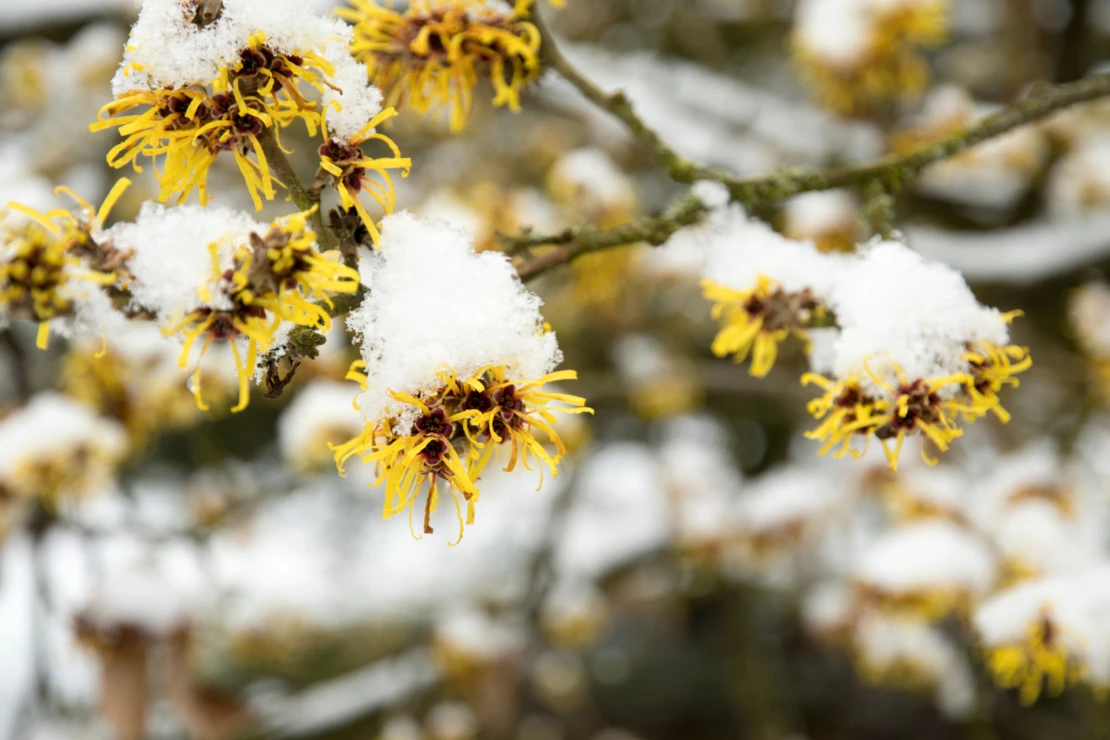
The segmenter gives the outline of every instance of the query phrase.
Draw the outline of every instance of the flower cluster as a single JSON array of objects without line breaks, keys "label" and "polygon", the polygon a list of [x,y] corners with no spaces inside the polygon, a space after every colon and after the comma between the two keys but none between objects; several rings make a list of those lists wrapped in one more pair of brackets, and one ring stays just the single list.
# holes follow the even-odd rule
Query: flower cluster
[{"label": "flower cluster", "polygon": [[[723,326],[711,348],[719,356],[752,357],[751,374],[759,378],[769,374],[781,343],[792,336],[802,339],[814,370],[802,376],[802,383],[819,385],[823,392],[807,409],[821,424],[806,436],[824,443],[819,453],[862,455],[854,441],[878,438],[894,468],[907,436],[924,435],[939,452],[962,434],[960,424],[992,414],[1005,423],[1010,417],[1001,404],[1000,391],[1018,383],[1016,376],[1031,366],[1028,350],[1008,343],[1008,325],[1020,312],[1005,314],[979,305],[959,274],[943,265],[927,263],[899,242],[874,242],[853,255],[821,253],[811,244],[790,241],[734,209],[715,213],[711,251],[702,286]],[[813,337],[815,327],[830,329]],[[925,459],[933,459],[923,447]]]},{"label": "flower cluster", "polygon": [[513,9],[480,0],[415,0],[401,13],[375,0],[351,0],[352,7],[338,10],[340,16],[354,23],[353,55],[367,66],[372,82],[386,92],[389,105],[407,106],[422,114],[434,109],[448,109],[451,131],[462,131],[473,108],[474,89],[484,76],[494,87],[494,105],[519,110],[521,90],[537,78],[540,68],[540,33],[528,20],[531,2],[520,0]]},{"label": "flower cluster", "polygon": [[165,334],[183,336],[180,365],[194,364],[192,387],[198,407],[207,408],[201,394],[201,360],[214,342],[226,342],[234,358],[239,381],[239,401],[232,410],[241,411],[249,403],[249,382],[262,354],[281,345],[279,340],[294,326],[330,328],[329,308],[332,294],[357,292],[359,284],[358,272],[340,263],[338,251],[319,252],[315,235],[307,226],[308,212],[282,218],[266,226],[229,211],[183,207],[171,210],[146,206],[136,222],[116,225],[108,234],[113,243],[134,253],[127,264],[134,281],[131,288],[135,304],[155,314]]},{"label": "flower cluster", "polygon": [[[560,357],[554,336],[542,330],[537,298],[524,290],[504,254],[474,252],[469,237],[444,223],[422,221],[407,215],[389,216],[383,224],[381,252],[364,269],[372,271],[373,290],[347,322],[362,341],[363,360],[356,365],[366,373],[356,404],[366,424],[362,433],[346,443],[334,446],[339,467],[356,455],[375,467],[385,488],[385,516],[412,510],[426,484],[424,531],[430,532],[441,483],[451,491],[457,508],[461,536],[464,524],[473,522],[479,476],[500,449],[508,451],[507,470],[538,460],[554,475],[566,449],[554,426],[557,413],[590,413],[581,398],[545,388],[548,383],[576,378],[574,371],[551,372]],[[541,439],[554,446],[554,454],[547,451]]]},{"label": "flower cluster", "polygon": [[85,313],[95,312],[101,306],[99,286],[109,286],[117,282],[125,255],[117,250],[101,247],[99,241],[103,225],[115,203],[131,182],[123,178],[117,183],[98,210],[67,188],[59,188],[57,192],[67,194],[80,205],[80,216],[59,208],[44,212],[16,202],[7,203],[7,213],[0,212],[0,320],[10,317],[39,322],[38,347],[46,349],[52,320],[71,316],[80,309]]},{"label": "flower cluster", "polygon": [[24,407],[13,412],[0,421],[0,500],[14,497],[24,500],[34,497],[53,510],[63,499],[84,496],[95,492],[108,481],[127,448],[127,434],[119,423],[97,417],[83,406],[60,394],[44,393],[36,396]]},{"label": "flower cluster", "polygon": [[[396,392],[390,393],[393,399],[419,411],[410,426],[395,419],[368,425],[358,437],[334,447],[339,470],[353,456],[375,465],[385,489],[384,517],[409,511],[410,523],[415,502],[427,483],[423,532],[432,534],[431,517],[438,505],[437,483],[451,491],[457,508],[460,537],[465,526],[460,496],[466,503],[465,524],[472,524],[479,492],[475,482],[501,446],[508,449],[507,473],[515,469],[518,462],[530,470],[530,459],[542,465],[546,467],[557,476],[557,465],[566,454],[566,447],[555,429],[556,413],[590,413],[583,398],[547,390],[546,383],[577,379],[574,371],[555,372],[531,381],[511,381],[504,366],[484,368],[475,377],[461,379],[447,375],[439,392],[421,397]],[[554,446],[555,455],[548,453],[541,439]]]},{"label": "flower cluster", "polygon": [[[231,152],[256,208],[275,197],[277,186],[289,186],[275,176],[270,159],[283,156],[279,132],[300,120],[310,137],[323,136],[325,149],[346,147],[357,151],[348,160],[361,162],[362,172],[409,168],[390,140],[367,132],[391,114],[381,112],[379,91],[366,83],[364,68],[348,56],[343,41],[351,36],[342,24],[317,17],[295,2],[261,3],[256,0],[228,0],[217,19],[202,24],[198,18],[203,8],[176,0],[147,1],[132,31],[127,54],[113,84],[115,100],[105,105],[91,130],[118,129],[123,139],[107,156],[110,166],[140,168],[140,156],[155,160],[161,200],[183,202],[195,190],[202,206],[208,201],[207,174],[221,152]],[[385,140],[394,156],[375,164],[358,151],[358,145],[373,138]],[[387,208],[392,206],[392,181],[386,176],[378,186],[385,195],[377,199]],[[344,208],[355,205],[348,196]],[[373,222],[364,215],[369,229]]]},{"label": "flower cluster", "polygon": [[946,38],[947,2],[942,0],[806,0],[799,7],[792,42],[802,72],[823,104],[838,112],[853,115],[866,115],[887,110],[894,102],[921,94],[928,82],[929,69],[920,49],[938,45]]}]

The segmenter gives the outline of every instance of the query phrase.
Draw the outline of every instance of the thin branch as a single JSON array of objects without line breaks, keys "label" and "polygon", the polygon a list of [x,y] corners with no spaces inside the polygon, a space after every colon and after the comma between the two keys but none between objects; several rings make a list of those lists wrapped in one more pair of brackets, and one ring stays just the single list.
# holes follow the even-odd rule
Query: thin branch
[{"label": "thin branch", "polygon": [[272,128],[264,128],[257,138],[271,170],[275,176],[287,189],[294,203],[300,211],[307,211],[315,207],[315,211],[310,219],[313,230],[317,233],[317,238],[325,249],[335,247],[334,235],[325,227],[320,209],[320,196],[304,186],[279,144]]},{"label": "thin branch", "polygon": [[607,93],[586,77],[567,59],[550,29],[537,8],[531,20],[539,31],[542,39],[541,53],[544,66],[554,70],[583,94],[590,102],[607,111],[622,121],[637,140],[648,148],[676,181],[687,183],[693,182],[701,168],[675,151],[652,129],[639,117],[624,92]]},{"label": "thin branch", "polygon": [[887,156],[870,165],[813,170],[784,169],[759,178],[739,179],[720,171],[706,170],[698,172],[698,179],[716,180],[728,186],[734,200],[749,206],[774,203],[800,193],[866,184],[877,179],[889,189],[896,189],[918,176],[930,165],[955,156],[983,142],[1044,118],[1063,109],[1110,95],[1110,74],[1099,74],[1071,83],[1054,86],[1041,86],[1022,99],[941,140],[925,145],[906,154]]},{"label": "thin branch", "polygon": [[[552,45],[547,52],[556,56],[551,65],[571,81],[593,101],[622,118],[633,131],[648,132],[643,140],[660,142],[655,152],[669,167],[673,178],[680,181],[712,180],[722,183],[729,189],[732,199],[748,207],[770,205],[801,193],[853,186],[869,194],[886,193],[885,197],[873,203],[880,209],[871,215],[884,216],[892,206],[892,195],[934,163],[953,157],[983,142],[1044,118],[1063,109],[1110,95],[1110,74],[1094,75],[1076,82],[1036,89],[1025,98],[980,120],[961,131],[905,154],[887,156],[869,165],[823,169],[782,168],[763,177],[740,179],[726,172],[695,167],[688,173],[681,158],[676,170],[669,149],[636,116],[630,107],[613,106],[613,97],[601,92],[572,67],[567,67],[556,46]],[[547,235],[528,232],[502,239],[511,250],[540,245],[562,245],[558,249],[524,263],[519,270],[522,279],[528,280],[587,253],[643,241],[658,245],[680,228],[698,222],[706,210],[695,197],[690,195],[658,217],[611,229],[582,226]]]},{"label": "thin branch", "polygon": [[638,243],[645,243],[657,246],[666,242],[671,236],[682,228],[698,222],[706,210],[701,200],[692,194],[688,194],[657,217],[643,219],[627,225],[608,229],[599,229],[589,225],[567,229],[560,233],[548,236],[527,234],[519,238],[508,238],[507,243],[512,249],[526,246],[561,245],[518,266],[518,273],[522,281],[529,281],[556,267],[568,263],[582,255],[612,247]]}]

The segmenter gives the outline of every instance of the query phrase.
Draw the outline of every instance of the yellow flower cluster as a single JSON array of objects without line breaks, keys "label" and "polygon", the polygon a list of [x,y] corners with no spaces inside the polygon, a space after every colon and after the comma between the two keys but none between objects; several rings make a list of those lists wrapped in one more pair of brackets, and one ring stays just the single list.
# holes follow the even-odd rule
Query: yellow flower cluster
[{"label": "yellow flower cluster", "polygon": [[759,378],[765,377],[771,370],[778,355],[778,346],[792,335],[808,344],[807,328],[829,325],[829,311],[810,290],[794,293],[785,292],[778,283],[765,276],[760,276],[752,289],[741,291],[732,289],[703,278],[702,285],[704,297],[713,303],[712,316],[723,325],[710,348],[717,357],[734,356],[737,363],[742,363],[751,355],[750,375]]},{"label": "yellow flower cluster", "polygon": [[38,346],[44,350],[47,346],[51,319],[73,314],[76,295],[74,283],[83,282],[106,286],[116,282],[122,261],[110,250],[100,249],[91,233],[102,226],[116,202],[130,184],[130,180],[122,179],[111,190],[99,210],[67,188],[61,187],[55,190],[74,199],[82,209],[80,217],[62,208],[44,213],[16,202],[9,202],[6,209],[25,218],[15,226],[10,218],[0,223],[0,305],[9,316],[39,322]]},{"label": "yellow flower cluster", "polygon": [[[206,84],[196,84],[176,89],[136,90],[124,93],[101,109],[98,121],[89,128],[94,131],[116,128],[124,139],[108,153],[108,164],[118,168],[129,164],[141,172],[139,157],[148,157],[159,163],[156,172],[161,189],[158,200],[183,202],[195,190],[202,206],[207,203],[207,172],[221,152],[231,152],[257,209],[261,209],[263,199],[272,200],[280,183],[271,170],[265,150],[280,151],[280,131],[300,120],[311,138],[322,134],[326,147],[333,142],[327,135],[327,110],[306,97],[306,90],[337,89],[328,79],[336,73],[331,62],[311,50],[296,54],[277,54],[267,45],[264,33],[253,34],[235,66],[222,68],[217,77]],[[408,161],[400,159],[395,145],[387,140],[395,156],[377,165],[358,153],[362,168],[381,172],[389,168],[408,167]],[[388,195],[382,204],[392,206],[393,184],[387,177],[382,188]],[[374,137],[367,137],[349,144],[356,149],[359,144]]]},{"label": "yellow flower cluster", "polygon": [[[823,455],[835,449],[834,455],[838,458],[850,453],[854,456],[862,455],[872,436],[880,440],[892,470],[896,469],[905,438],[921,432],[939,451],[946,451],[951,442],[963,434],[958,422],[971,423],[992,412],[1003,423],[1011,417],[1002,406],[999,394],[1004,387],[1015,387],[1020,383],[1015,376],[1031,367],[1032,360],[1027,349],[1014,345],[998,347],[986,342],[967,349],[964,355],[966,371],[932,379],[908,379],[896,366],[897,386],[887,383],[867,368],[869,379],[885,392],[883,399],[870,394],[863,388],[861,378],[832,379],[809,372],[802,377],[803,384],[816,384],[824,391],[823,395],[809,403],[808,410],[821,424],[805,436],[824,443],[819,454]],[[937,463],[923,446],[922,457],[929,464]],[[861,437],[865,440],[863,449],[854,448],[853,442]]]},{"label": "yellow flower cluster", "polygon": [[[408,510],[411,528],[414,505],[426,482],[429,486],[425,501],[423,533],[432,533],[431,518],[439,503],[438,484],[442,482],[452,493],[458,517],[460,540],[466,524],[474,522],[474,507],[480,495],[476,482],[497,451],[507,447],[510,455],[505,471],[513,471],[519,462],[528,470],[531,457],[557,475],[557,465],[566,454],[566,447],[554,427],[557,413],[569,414],[592,413],[581,397],[545,390],[547,383],[577,379],[575,371],[558,371],[531,381],[518,382],[510,379],[504,366],[488,366],[471,377],[460,380],[452,373],[441,374],[443,385],[435,394],[390,393],[396,401],[417,408],[419,415],[409,429],[402,427],[397,419],[369,423],[361,435],[333,448],[339,472],[350,458],[357,456],[376,466],[379,477],[375,485],[385,484],[384,516],[388,518]],[[536,437],[536,431],[543,433],[556,450],[553,456]],[[358,377],[356,364],[351,377]],[[465,517],[460,497],[466,504]]]},{"label": "yellow flower cluster", "polygon": [[[207,409],[201,394],[201,360],[214,340],[226,340],[234,356],[239,380],[239,400],[232,412],[242,411],[249,403],[249,382],[254,373],[259,355],[269,350],[276,342],[276,333],[282,321],[328,330],[331,325],[329,311],[331,294],[357,292],[360,279],[356,271],[341,264],[338,251],[316,252],[315,234],[306,227],[310,211],[276,220],[264,236],[252,233],[249,240],[236,248],[233,268],[224,270],[216,243],[209,246],[212,259],[212,284],[225,294],[230,305],[215,300],[210,286],[201,287],[201,296],[206,305],[191,312],[163,330],[167,334],[181,334],[186,338],[180,357],[181,367],[189,365],[194,344],[200,339],[201,346],[192,382],[197,407]],[[241,352],[240,343],[246,341],[246,355]]]},{"label": "yellow flower cluster", "polygon": [[860,0],[862,7],[855,9],[860,16],[862,40],[854,54],[829,57],[812,39],[812,33],[800,24],[792,37],[792,47],[802,75],[823,105],[841,114],[863,116],[882,112],[900,100],[916,98],[927,87],[930,69],[921,49],[937,46],[946,39],[948,0],[911,0],[893,3],[872,3]]},{"label": "yellow flower cluster", "polygon": [[452,132],[462,131],[473,108],[473,92],[482,77],[488,78],[494,87],[494,105],[519,110],[521,89],[537,78],[540,68],[540,33],[528,20],[532,0],[520,0],[511,13],[503,13],[481,0],[412,0],[404,12],[398,12],[376,0],[350,0],[353,7],[338,10],[339,15],[354,24],[355,38],[350,51],[367,66],[372,82],[386,92],[388,105],[409,106],[421,114],[440,108],[450,109],[449,120]]}]

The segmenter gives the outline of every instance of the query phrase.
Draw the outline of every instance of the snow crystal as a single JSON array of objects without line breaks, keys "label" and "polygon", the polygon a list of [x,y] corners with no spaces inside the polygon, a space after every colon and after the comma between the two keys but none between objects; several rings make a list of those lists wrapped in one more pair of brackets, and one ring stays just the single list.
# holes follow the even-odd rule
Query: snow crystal
[{"label": "snow crystal", "polygon": [[326,87],[322,97],[323,106],[328,107],[326,117],[329,133],[341,139],[350,139],[382,110],[382,91],[368,83],[368,75],[366,67],[352,58],[345,39],[339,43],[331,42],[324,50],[323,55],[334,67],[334,73],[328,77],[334,87]]},{"label": "snow crystal", "polygon": [[841,189],[800,194],[786,201],[783,207],[784,230],[790,234],[809,239],[830,231],[848,228],[853,229],[859,227],[859,205],[850,192]]},{"label": "snow crystal", "polygon": [[[368,366],[368,390],[359,396],[358,403],[364,419],[371,422],[406,410],[389,395],[389,391],[410,393],[435,392],[441,385],[440,372],[452,371],[460,378],[468,378],[489,365],[506,365],[509,377],[522,380],[539,378],[552,370],[562,360],[554,334],[543,332],[539,298],[524,289],[506,255],[491,252],[475,253],[467,233],[442,221],[424,220],[403,212],[386,218],[382,226],[381,252],[373,256],[373,290],[348,320],[349,329],[362,338],[362,355]],[[408,407],[408,419],[416,411]]]}]

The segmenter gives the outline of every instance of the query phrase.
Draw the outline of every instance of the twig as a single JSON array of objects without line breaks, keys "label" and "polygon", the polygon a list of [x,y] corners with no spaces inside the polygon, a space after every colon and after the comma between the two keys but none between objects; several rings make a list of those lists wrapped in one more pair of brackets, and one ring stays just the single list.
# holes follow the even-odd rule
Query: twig
[{"label": "twig", "polygon": [[544,66],[554,70],[581,92],[589,101],[620,119],[628,128],[635,138],[645,145],[676,181],[687,183],[693,182],[701,168],[676,152],[652,129],[639,117],[624,92],[607,93],[582,74],[564,55],[555,37],[537,9],[531,20],[541,34],[542,40],[541,52]]},{"label": "twig", "polygon": [[[712,180],[727,186],[733,200],[749,207],[771,205],[801,193],[853,186],[863,189],[866,193],[884,192],[888,198],[932,164],[955,156],[983,142],[1046,117],[1062,109],[1110,95],[1110,74],[1094,75],[1073,83],[1042,87],[1018,101],[952,135],[905,154],[887,156],[869,165],[820,169],[784,168],[758,178],[740,179],[727,172],[694,166],[671,150],[636,114],[622,94],[607,95],[572,67],[562,55],[542,21],[536,21],[544,36],[547,62],[592,101],[622,119],[636,136],[649,145],[677,182]],[[698,222],[707,210],[691,194],[659,217],[639,221],[632,225],[606,229],[582,226],[547,235],[528,232],[502,239],[509,248],[543,245],[564,245],[560,248],[522,264],[519,271],[525,281],[587,253],[643,241],[659,244],[680,228]],[[885,200],[878,204],[888,211],[894,204]]]},{"label": "twig", "polygon": [[706,210],[701,200],[693,194],[688,194],[657,217],[640,220],[628,225],[607,229],[599,229],[589,225],[568,229],[553,235],[538,235],[526,234],[519,237],[508,237],[505,242],[512,250],[527,246],[562,245],[551,251],[540,255],[520,265],[517,270],[522,281],[529,281],[556,267],[570,262],[580,256],[607,248],[637,243],[646,243],[655,246],[663,244],[676,232],[682,228],[697,223]]},{"label": "twig", "polygon": [[310,219],[313,230],[317,233],[317,238],[325,249],[336,247],[334,235],[325,227],[320,209],[320,198],[318,194],[307,188],[302,183],[278,142],[272,128],[264,128],[257,138],[271,170],[280,182],[284,184],[297,208],[304,212],[316,207]]}]

